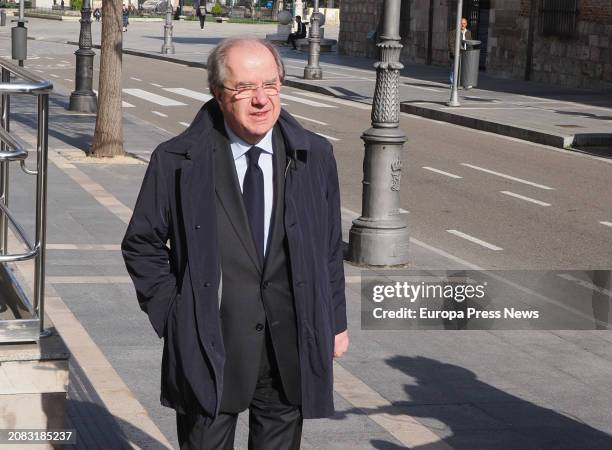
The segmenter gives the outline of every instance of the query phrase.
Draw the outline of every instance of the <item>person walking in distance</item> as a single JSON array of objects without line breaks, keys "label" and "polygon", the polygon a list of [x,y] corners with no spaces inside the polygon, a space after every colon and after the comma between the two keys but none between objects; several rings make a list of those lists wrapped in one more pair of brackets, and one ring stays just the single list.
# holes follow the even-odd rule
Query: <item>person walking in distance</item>
[{"label": "person walking in distance", "polygon": [[200,28],[203,29],[205,24],[206,16],[207,13],[205,0],[194,0],[193,6],[196,12],[196,16],[198,17],[200,24]]},{"label": "person walking in distance", "polygon": [[280,104],[280,92],[285,73],[281,56],[269,42],[252,38],[230,38],[216,46],[208,57],[208,85],[214,97],[204,104],[189,127],[177,137],[159,145],[152,155],[122,246],[123,257],[134,284],[141,309],[146,312],[157,335],[163,338],[161,403],[176,410],[178,438],[181,450],[233,449],[238,414],[249,408],[249,448],[255,450],[300,449],[303,419],[330,417],[333,413],[333,358],[342,356],[348,349],[340,196],[336,164],[331,145],[325,138],[304,129]]},{"label": "person walking in distance", "polygon": [[[448,43],[449,57],[451,64],[451,71],[450,80],[451,86],[453,83],[453,69],[455,54],[456,32],[456,28],[449,31],[448,39]],[[467,19],[463,17],[461,20],[461,26],[460,30],[461,34],[460,49],[465,51],[467,47],[465,41],[472,39],[471,33],[468,28],[468,23]]]},{"label": "person walking in distance", "polygon": [[123,31],[127,33],[127,28],[129,24],[129,14],[130,12],[128,8],[124,2],[122,9],[122,21]]},{"label": "person walking in distance", "polygon": [[306,25],[302,21],[299,15],[295,17],[297,28],[296,32],[289,34],[287,41],[287,43],[291,43],[294,50],[297,50],[296,40],[301,39],[306,37]]}]

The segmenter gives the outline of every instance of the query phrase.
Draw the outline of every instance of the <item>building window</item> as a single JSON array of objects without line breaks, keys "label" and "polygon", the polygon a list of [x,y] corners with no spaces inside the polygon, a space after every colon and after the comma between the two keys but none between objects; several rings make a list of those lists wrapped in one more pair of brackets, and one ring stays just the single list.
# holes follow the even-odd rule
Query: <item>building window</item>
[{"label": "building window", "polygon": [[541,5],[539,17],[539,30],[542,35],[555,36],[574,36],[576,29],[576,21],[578,12],[577,5],[577,0],[541,0]]}]

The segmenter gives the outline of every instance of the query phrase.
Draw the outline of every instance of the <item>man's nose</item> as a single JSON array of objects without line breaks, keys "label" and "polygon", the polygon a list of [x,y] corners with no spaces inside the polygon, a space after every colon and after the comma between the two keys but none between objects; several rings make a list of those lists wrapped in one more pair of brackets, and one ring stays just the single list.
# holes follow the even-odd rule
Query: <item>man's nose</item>
[{"label": "man's nose", "polygon": [[262,105],[267,103],[268,101],[268,96],[265,92],[263,88],[263,86],[258,86],[255,91],[255,95],[253,99],[254,104]]}]

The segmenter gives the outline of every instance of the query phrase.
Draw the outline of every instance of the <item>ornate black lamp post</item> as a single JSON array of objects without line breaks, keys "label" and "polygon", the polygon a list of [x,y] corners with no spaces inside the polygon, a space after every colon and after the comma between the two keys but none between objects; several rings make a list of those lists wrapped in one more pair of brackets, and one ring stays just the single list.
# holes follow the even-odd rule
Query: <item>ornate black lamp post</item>
[{"label": "ornate black lamp post", "polygon": [[91,20],[91,0],[84,0],[81,11],[79,45],[79,49],[75,52],[76,59],[75,80],[75,90],[71,93],[69,106],[68,109],[72,111],[95,113],[97,110],[97,103],[96,94],[92,91],[93,81],[93,62],[95,53],[92,49]]}]

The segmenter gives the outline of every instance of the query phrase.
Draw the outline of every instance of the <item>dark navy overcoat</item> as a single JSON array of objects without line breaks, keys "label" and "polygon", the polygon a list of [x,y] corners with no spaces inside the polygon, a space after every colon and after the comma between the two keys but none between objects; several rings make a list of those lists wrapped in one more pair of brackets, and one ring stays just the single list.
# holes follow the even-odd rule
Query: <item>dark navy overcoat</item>
[{"label": "dark navy overcoat", "polygon": [[[202,107],[190,127],[177,137],[161,144],[153,153],[122,246],[126,266],[135,286],[140,307],[146,312],[156,333],[164,339],[161,392],[161,403],[185,414],[201,414],[212,419],[218,413],[222,391],[225,354],[219,316],[220,271],[213,164],[215,148],[211,134],[222,118],[218,104],[212,99]],[[327,140],[303,128],[286,111],[282,111],[278,122],[286,143],[288,162],[285,172],[285,222],[296,310],[302,390],[302,410],[305,418],[329,417],[333,412],[333,358],[334,336],[347,329],[343,264],[339,189],[336,165],[331,146]]]}]

